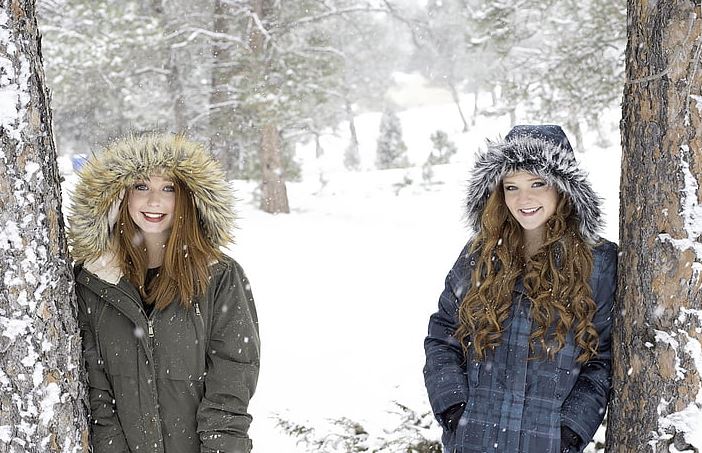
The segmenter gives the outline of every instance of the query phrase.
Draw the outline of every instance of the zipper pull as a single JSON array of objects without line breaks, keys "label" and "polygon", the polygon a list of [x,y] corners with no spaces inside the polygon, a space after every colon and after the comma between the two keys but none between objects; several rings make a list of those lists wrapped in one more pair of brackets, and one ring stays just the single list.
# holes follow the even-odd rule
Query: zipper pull
[{"label": "zipper pull", "polygon": [[195,312],[197,316],[201,316],[200,308],[199,307],[199,303],[195,302],[197,303],[194,303]]},{"label": "zipper pull", "polygon": [[153,320],[149,319],[148,322],[148,334],[150,338],[153,338],[154,336]]}]

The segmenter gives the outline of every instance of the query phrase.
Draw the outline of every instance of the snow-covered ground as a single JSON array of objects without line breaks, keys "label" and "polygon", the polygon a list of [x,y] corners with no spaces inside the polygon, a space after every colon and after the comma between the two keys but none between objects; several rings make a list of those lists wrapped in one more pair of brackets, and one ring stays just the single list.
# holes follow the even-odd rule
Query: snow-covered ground
[{"label": "snow-covered ground", "polygon": [[[262,345],[262,359],[259,385],[250,407],[254,420],[250,431],[256,453],[309,451],[276,428],[275,416],[314,426],[323,426],[327,420],[345,417],[362,423],[370,435],[392,429],[393,400],[423,413],[429,409],[422,378],[423,354],[422,344],[429,315],[435,310],[445,276],[469,236],[462,220],[463,188],[476,150],[485,147],[485,139],[504,136],[510,127],[506,118],[480,118],[470,132],[461,134],[458,116],[452,103],[408,110],[400,113],[410,158],[417,167],[409,170],[373,171],[373,165],[379,114],[360,115],[357,122],[364,171],[349,173],[342,170],[341,162],[346,143],[346,125],[340,125],[337,137],[324,137],[325,156],[315,161],[311,145],[300,149],[305,180],[287,184],[292,214],[275,216],[262,213],[253,199],[254,183],[234,181],[238,196],[239,228],[229,253],[241,263],[250,278],[259,314]],[[618,241],[619,173],[620,161],[619,135],[613,115],[607,148],[595,146],[595,133],[586,133],[586,153],[577,157],[588,170],[596,191],[603,197],[607,226],[604,237]],[[435,167],[435,184],[423,184],[420,167],[430,150],[429,134],[442,128],[460,148],[452,164]],[[396,186],[407,177],[413,181],[410,185]],[[327,184],[320,183],[320,172]]]},{"label": "snow-covered ground", "polygon": [[[454,108],[449,104],[400,113],[411,160],[421,165],[430,149],[429,134],[440,127],[449,132],[460,147],[454,163],[435,168],[436,184],[424,185],[419,167],[411,170],[367,171],[349,174],[338,169],[344,146],[331,147],[325,156],[326,166],[307,160],[304,169],[323,170],[327,184],[323,187],[308,170],[305,181],[288,185],[292,214],[273,216],[258,211],[251,197],[252,185],[236,183],[239,192],[240,230],[231,254],[243,264],[251,279],[259,311],[262,341],[262,363],[259,389],[251,408],[255,420],[251,431],[257,452],[304,451],[276,429],[273,414],[315,426],[330,418],[347,417],[360,422],[369,430],[392,429],[388,411],[395,400],[420,412],[429,410],[421,370],[424,362],[422,344],[429,315],[435,310],[445,277],[469,235],[462,221],[463,187],[476,150],[484,148],[485,139],[507,134],[507,120],[481,119],[469,134],[461,134]],[[618,241],[619,135],[612,129],[612,146],[604,150],[589,143],[588,152],[578,157],[589,172],[594,187],[603,198],[607,221],[606,238]],[[367,115],[357,121],[365,167],[372,165],[378,115]],[[395,185],[408,174],[413,183],[398,190]]]}]

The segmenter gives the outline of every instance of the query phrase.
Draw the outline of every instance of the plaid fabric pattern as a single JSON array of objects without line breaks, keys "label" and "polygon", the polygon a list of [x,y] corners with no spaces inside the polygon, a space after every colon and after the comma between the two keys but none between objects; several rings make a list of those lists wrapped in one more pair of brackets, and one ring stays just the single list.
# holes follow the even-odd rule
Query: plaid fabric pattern
[{"label": "plaid fabric pattern", "polygon": [[[501,345],[482,362],[463,355],[459,342],[453,337],[458,321],[458,308],[469,287],[473,260],[466,246],[448,275],[445,288],[439,300],[439,310],[430,317],[428,336],[425,340],[426,363],[424,369],[425,382],[433,412],[444,428],[442,440],[446,452],[469,453],[475,452],[524,453],[560,453],[560,427],[564,423],[584,440],[580,452],[591,439],[603,418],[609,394],[611,369],[610,360],[610,318],[616,281],[617,249],[613,243],[604,242],[593,249],[594,267],[590,282],[598,309],[594,322],[600,336],[599,355],[581,366],[576,360],[581,350],[575,346],[572,331],[565,347],[561,349],[553,360],[529,359],[528,339],[532,329],[530,302],[520,280],[515,287],[511,316],[506,323]],[[447,430],[441,414],[453,405],[463,402],[467,404],[454,433]]]}]

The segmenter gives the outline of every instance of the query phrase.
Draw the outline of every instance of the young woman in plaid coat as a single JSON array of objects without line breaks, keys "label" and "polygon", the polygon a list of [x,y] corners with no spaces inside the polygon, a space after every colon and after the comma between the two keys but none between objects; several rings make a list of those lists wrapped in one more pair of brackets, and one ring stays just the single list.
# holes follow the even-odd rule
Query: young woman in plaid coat
[{"label": "young woman in plaid coat", "polygon": [[431,316],[425,344],[426,364],[423,372],[431,406],[444,431],[442,439],[446,452],[554,453],[583,451],[603,419],[609,395],[611,375],[610,350],[611,313],[616,281],[617,245],[599,238],[601,223],[600,200],[577,165],[572,148],[560,126],[516,126],[503,141],[488,144],[488,150],[478,157],[468,186],[467,217],[476,233],[448,274],[437,312]]}]

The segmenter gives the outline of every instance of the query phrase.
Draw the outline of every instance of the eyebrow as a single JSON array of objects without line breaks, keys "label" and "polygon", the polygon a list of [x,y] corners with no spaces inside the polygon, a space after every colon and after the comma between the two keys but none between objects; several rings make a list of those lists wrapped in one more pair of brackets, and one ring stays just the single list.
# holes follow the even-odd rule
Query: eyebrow
[{"label": "eyebrow", "polygon": [[[539,181],[545,181],[544,178],[543,178],[536,176],[527,180],[528,182]],[[514,181],[510,179],[504,179],[503,182],[503,184],[512,183],[514,183]]]}]

